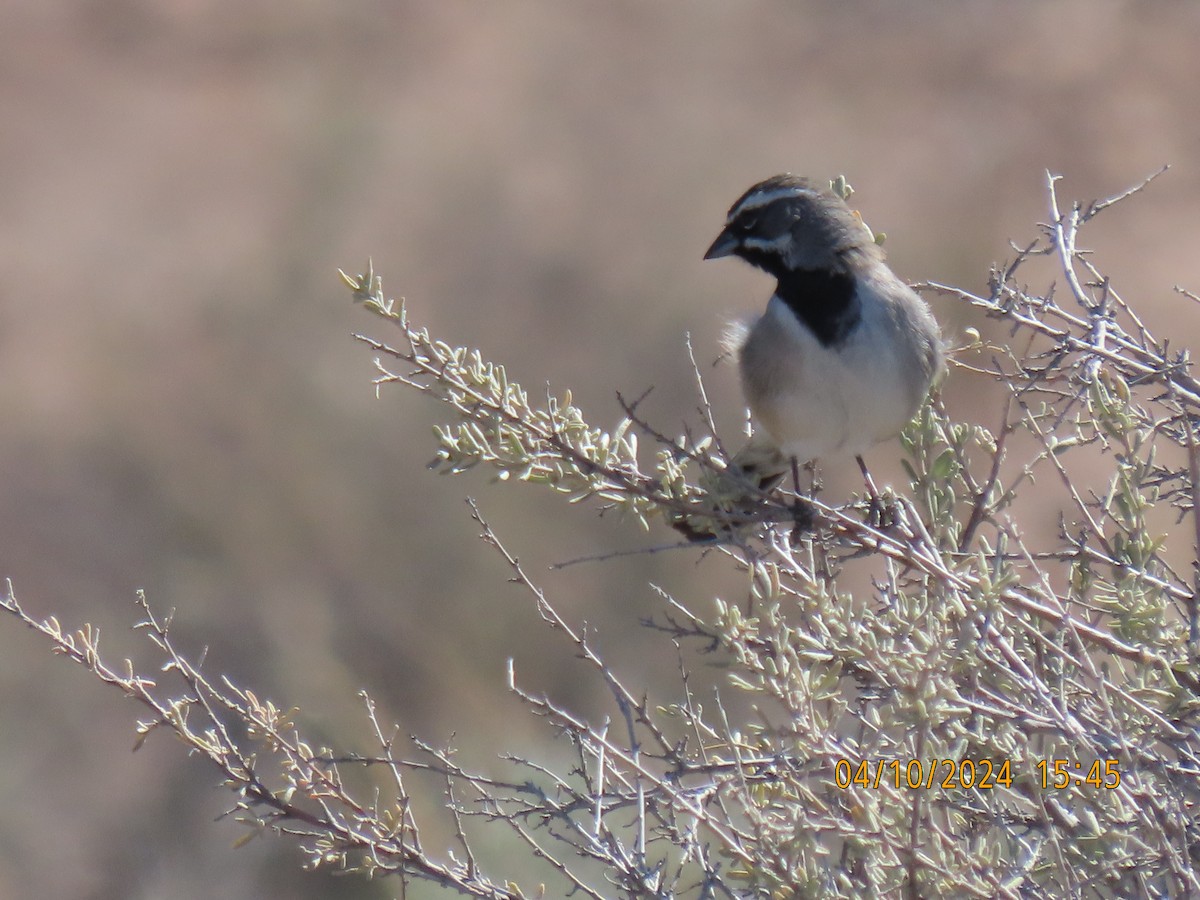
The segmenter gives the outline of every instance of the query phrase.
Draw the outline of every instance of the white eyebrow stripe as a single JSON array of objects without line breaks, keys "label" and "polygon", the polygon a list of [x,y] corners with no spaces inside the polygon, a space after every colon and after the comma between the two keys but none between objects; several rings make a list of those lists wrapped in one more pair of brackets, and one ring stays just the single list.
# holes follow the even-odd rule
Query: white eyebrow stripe
[{"label": "white eyebrow stripe", "polygon": [[727,218],[727,224],[739,215],[745,212],[761,208],[779,199],[790,197],[800,197],[812,190],[793,185],[783,186],[767,191],[758,192],[748,197],[731,210]]}]

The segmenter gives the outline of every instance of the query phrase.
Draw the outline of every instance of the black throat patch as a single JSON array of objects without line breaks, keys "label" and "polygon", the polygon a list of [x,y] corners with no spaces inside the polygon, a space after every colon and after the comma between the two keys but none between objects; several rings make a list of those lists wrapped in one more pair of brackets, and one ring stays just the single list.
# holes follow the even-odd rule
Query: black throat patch
[{"label": "black throat patch", "polygon": [[778,281],[776,294],[813,333],[824,347],[841,345],[862,316],[856,292],[856,281],[852,275],[828,270],[798,270],[777,273]]}]

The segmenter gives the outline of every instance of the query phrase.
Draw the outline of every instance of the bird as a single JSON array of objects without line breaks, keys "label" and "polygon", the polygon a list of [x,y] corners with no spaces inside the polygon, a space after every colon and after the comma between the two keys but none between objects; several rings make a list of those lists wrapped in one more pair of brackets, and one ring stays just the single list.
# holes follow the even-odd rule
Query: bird
[{"label": "bird", "polygon": [[724,228],[705,253],[705,260],[736,256],[777,279],[764,313],[755,320],[734,323],[728,341],[737,362],[743,394],[756,435],[732,460],[735,467],[765,488],[781,483],[789,465],[800,496],[797,464],[854,455],[867,480],[873,502],[878,498],[862,457],[867,449],[898,434],[913,419],[945,366],[945,350],[937,322],[927,304],[889,268],[881,248],[859,215],[837,194],[802,177],[784,173],[766,179],[749,188],[729,209]]}]

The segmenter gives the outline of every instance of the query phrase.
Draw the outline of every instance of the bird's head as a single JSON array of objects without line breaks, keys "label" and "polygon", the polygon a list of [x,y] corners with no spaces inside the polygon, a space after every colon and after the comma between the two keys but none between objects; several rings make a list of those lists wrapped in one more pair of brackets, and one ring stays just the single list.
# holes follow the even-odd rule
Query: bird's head
[{"label": "bird's head", "polygon": [[779,278],[801,270],[850,271],[853,255],[880,253],[865,225],[843,200],[826,189],[818,189],[806,179],[788,174],[774,176],[753,186],[735,202],[729,211],[725,227],[706,253],[705,260],[735,255]]}]

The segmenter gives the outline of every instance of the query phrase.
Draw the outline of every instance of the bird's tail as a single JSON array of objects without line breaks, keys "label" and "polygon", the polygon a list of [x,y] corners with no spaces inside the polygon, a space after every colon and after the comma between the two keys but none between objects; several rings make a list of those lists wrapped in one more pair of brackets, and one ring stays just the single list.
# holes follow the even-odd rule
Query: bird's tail
[{"label": "bird's tail", "polygon": [[738,478],[764,492],[769,492],[779,485],[784,478],[791,470],[791,460],[761,432],[757,432],[731,459],[726,475]]},{"label": "bird's tail", "polygon": [[693,541],[708,540],[723,534],[731,534],[745,527],[761,524],[761,511],[769,493],[777,487],[791,469],[791,461],[764,437],[754,437],[732,457],[724,468],[711,470],[700,480],[705,497],[696,504],[695,511],[670,518],[670,524]]}]

